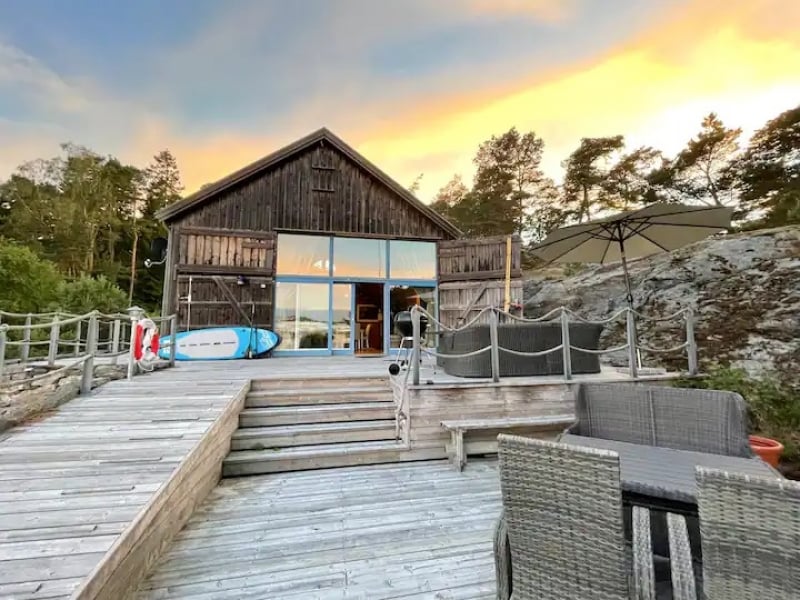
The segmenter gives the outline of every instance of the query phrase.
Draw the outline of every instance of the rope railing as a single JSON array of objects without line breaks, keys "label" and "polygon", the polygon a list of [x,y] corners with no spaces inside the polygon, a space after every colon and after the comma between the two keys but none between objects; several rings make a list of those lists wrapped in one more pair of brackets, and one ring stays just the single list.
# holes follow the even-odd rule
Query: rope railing
[{"label": "rope railing", "polygon": [[[144,312],[137,307],[132,307],[128,314],[93,311],[83,314],[71,314],[60,311],[41,313],[16,313],[8,311],[0,311],[0,387],[15,386],[35,382],[80,366],[82,371],[81,393],[87,393],[91,388],[91,382],[96,358],[108,359],[113,366],[119,357],[128,356],[128,379],[132,378],[137,372],[152,370],[152,358],[147,360],[134,355],[137,324],[144,316]],[[167,328],[171,342],[169,364],[174,366],[177,329],[176,314],[150,318],[153,322]],[[47,368],[47,372],[33,376],[26,366]],[[13,366],[15,375],[23,375],[23,379],[8,376],[6,366]],[[13,324],[1,320],[24,319],[24,324]]]},{"label": "rope railing", "polygon": [[[622,308],[605,319],[587,319],[565,307],[555,308],[541,317],[529,318],[518,316],[494,307],[486,307],[468,323],[460,327],[450,327],[440,321],[423,307],[415,306],[411,311],[413,333],[411,369],[414,385],[419,385],[420,356],[424,353],[439,359],[453,360],[471,358],[490,351],[491,355],[493,381],[499,381],[499,359],[500,353],[516,356],[534,358],[562,352],[564,377],[567,381],[572,379],[572,352],[600,355],[627,351],[630,375],[634,379],[638,379],[640,352],[663,354],[686,351],[689,375],[697,374],[697,349],[695,340],[693,311],[689,308],[681,309],[670,315],[661,317],[647,317],[628,307]],[[441,331],[455,333],[470,327],[488,312],[491,345],[468,352],[446,354],[421,346],[421,320],[423,315]],[[498,328],[501,315],[507,321],[528,323],[553,322],[558,320],[561,328],[561,343],[547,349],[535,351],[521,351],[501,346],[498,341]],[[620,320],[625,317],[626,342],[611,348],[599,349],[584,348],[570,343],[570,324],[575,323],[603,325]],[[637,317],[640,321],[653,322],[662,322],[680,319],[685,323],[686,342],[667,348],[655,348],[638,343],[636,323]]]}]

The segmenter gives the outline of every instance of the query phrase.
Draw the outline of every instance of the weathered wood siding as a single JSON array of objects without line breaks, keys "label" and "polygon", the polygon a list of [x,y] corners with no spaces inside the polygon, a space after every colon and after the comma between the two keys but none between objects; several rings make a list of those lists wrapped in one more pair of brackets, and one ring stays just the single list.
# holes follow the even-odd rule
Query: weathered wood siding
[{"label": "weathered wood siding", "polygon": [[[247,275],[243,285],[238,285],[238,276],[217,276],[180,274],[177,278],[177,311],[180,331],[216,326],[249,326],[248,318],[252,319],[253,326],[268,329],[272,328],[273,314],[274,283],[272,278]],[[220,283],[226,286],[235,299],[236,303],[231,302],[221,288]],[[191,306],[189,302],[190,281],[191,279]]]},{"label": "weathered wood siding", "polygon": [[208,228],[178,228],[178,272],[195,273],[244,274],[248,273],[271,277],[274,272],[276,237],[274,233]]},{"label": "weathered wood siding", "polygon": [[[440,281],[471,281],[504,279],[506,273],[507,235],[483,239],[443,241],[439,242],[438,256]],[[518,278],[522,277],[521,266],[521,241],[518,236],[512,236],[511,269],[511,278]]]},{"label": "weathered wood siding", "polygon": [[[502,308],[505,301],[506,264],[508,254],[507,235],[483,239],[444,241],[438,242],[438,251],[440,319],[448,327],[462,326],[473,319],[484,308],[492,306]],[[523,296],[521,261],[521,239],[517,236],[511,236],[510,302],[521,301]],[[487,313],[476,321],[482,323],[488,322],[489,317]]]},{"label": "weathered wood siding", "polygon": [[[503,307],[505,298],[505,280],[491,280],[489,281],[458,281],[441,283],[439,287],[440,319],[448,326],[462,326],[476,318],[479,312],[488,307]],[[523,284],[522,279],[512,279],[510,287],[510,298],[512,302],[521,301],[523,297]],[[489,316],[487,312],[477,318],[476,323],[485,324],[489,322]]]},{"label": "weathered wood siding", "polygon": [[222,192],[218,196],[185,215],[179,217],[174,223],[182,227],[205,227],[266,232],[283,230],[371,235],[389,238],[400,237],[426,239],[440,239],[450,237],[428,218],[337,150],[324,143],[300,153],[267,171]]}]

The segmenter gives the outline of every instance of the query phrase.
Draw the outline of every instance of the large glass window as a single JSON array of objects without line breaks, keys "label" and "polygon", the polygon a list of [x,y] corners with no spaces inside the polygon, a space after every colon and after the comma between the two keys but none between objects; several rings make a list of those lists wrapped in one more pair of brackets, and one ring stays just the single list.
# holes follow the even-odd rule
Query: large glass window
[{"label": "large glass window", "polygon": [[326,283],[300,283],[278,282],[276,286],[275,330],[282,338],[279,350],[306,349],[328,349],[328,325],[330,286]]},{"label": "large glass window", "polygon": [[386,241],[378,240],[354,238],[334,238],[334,248],[333,252],[334,264],[333,273],[334,277],[353,277],[386,278]]},{"label": "large glass window", "polygon": [[330,266],[330,238],[323,236],[297,235],[290,234],[278,234],[277,263],[277,275],[298,275],[329,276]]},{"label": "large glass window", "polygon": [[390,277],[394,279],[436,279],[436,244],[432,242],[402,241],[390,241]]},{"label": "large glass window", "polygon": [[352,321],[351,311],[352,291],[353,285],[349,283],[333,285],[332,308],[332,323],[333,349],[346,349],[350,348],[350,344]]}]

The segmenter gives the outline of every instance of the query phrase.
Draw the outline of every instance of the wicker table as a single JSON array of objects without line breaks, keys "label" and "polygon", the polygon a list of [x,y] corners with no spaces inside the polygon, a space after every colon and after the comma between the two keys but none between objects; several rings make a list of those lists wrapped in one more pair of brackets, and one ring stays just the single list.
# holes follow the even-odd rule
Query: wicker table
[{"label": "wicker table", "polygon": [[563,434],[560,439],[561,443],[614,451],[619,455],[621,483],[623,491],[627,494],[653,499],[656,503],[665,503],[670,510],[674,508],[673,503],[691,506],[696,510],[697,498],[697,487],[695,477],[695,468],[699,466],[724,470],[730,472],[756,476],[781,478],[782,476],[768,464],[757,458],[747,458],[664,448],[568,434]]}]

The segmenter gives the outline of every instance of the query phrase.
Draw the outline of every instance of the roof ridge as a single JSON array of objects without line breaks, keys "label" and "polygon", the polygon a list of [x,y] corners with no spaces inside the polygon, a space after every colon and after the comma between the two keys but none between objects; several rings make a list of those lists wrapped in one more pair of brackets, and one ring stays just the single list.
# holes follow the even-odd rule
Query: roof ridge
[{"label": "roof ridge", "polygon": [[323,126],[302,137],[202,188],[158,212],[155,216],[164,221],[171,220],[183,213],[198,207],[222,191],[247,179],[317,142],[325,140],[332,144],[347,157],[380,181],[392,191],[425,215],[432,221],[455,237],[459,237],[462,232],[441,215],[427,205],[329,129]]}]

